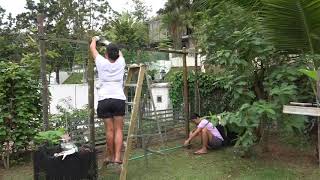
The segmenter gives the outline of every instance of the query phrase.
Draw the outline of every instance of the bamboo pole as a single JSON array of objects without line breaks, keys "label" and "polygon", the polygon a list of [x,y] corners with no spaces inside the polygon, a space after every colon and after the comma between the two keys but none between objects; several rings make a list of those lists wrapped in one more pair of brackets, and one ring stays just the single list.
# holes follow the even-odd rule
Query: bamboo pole
[{"label": "bamboo pole", "polygon": [[42,109],[43,123],[43,128],[44,130],[48,130],[49,129],[48,112],[48,86],[46,74],[47,74],[46,69],[46,64],[47,64],[45,52],[45,48],[44,31],[44,24],[43,26],[44,20],[44,16],[43,14],[39,14],[37,18],[38,26],[39,47],[39,49],[41,64],[40,69],[41,73],[40,73],[42,85]]},{"label": "bamboo pole", "polygon": [[[169,49],[153,48],[145,47],[143,48],[137,48],[136,50],[144,51],[159,52],[171,53],[178,54],[184,54],[195,53],[197,56],[198,52],[193,51],[189,50],[183,50]],[[78,40],[63,38],[59,38],[51,36],[49,36],[45,38],[46,40],[55,41],[59,41],[72,43],[83,44],[88,44],[88,42],[83,40]],[[128,49],[133,49],[130,46],[119,44],[120,49],[121,48]]]},{"label": "bamboo pole", "polygon": [[199,54],[195,53],[195,102],[193,103],[195,103],[194,107],[195,105],[194,111],[199,114],[200,112],[200,105],[199,101],[200,97],[198,96],[200,96],[199,89],[199,78],[198,80],[199,76],[198,61],[198,55]]},{"label": "bamboo pole", "polygon": [[190,129],[189,124],[189,103],[188,82],[188,71],[186,59],[187,53],[186,54],[186,49],[184,46],[183,50],[184,54],[183,55],[183,93],[184,111],[185,124],[186,138],[190,137],[189,136]]},{"label": "bamboo pole", "polygon": [[[318,151],[318,158],[319,168],[320,166],[320,117],[317,117],[318,127],[318,143],[317,147]],[[320,70],[318,70],[317,73],[317,102],[319,108],[320,94]]]},{"label": "bamboo pole", "polygon": [[89,115],[89,120],[90,138],[90,144],[92,149],[96,148],[95,147],[95,136],[94,117],[94,71],[93,58],[90,51],[90,47],[88,47],[89,58],[88,59],[88,73],[87,77],[88,87],[88,97]]}]

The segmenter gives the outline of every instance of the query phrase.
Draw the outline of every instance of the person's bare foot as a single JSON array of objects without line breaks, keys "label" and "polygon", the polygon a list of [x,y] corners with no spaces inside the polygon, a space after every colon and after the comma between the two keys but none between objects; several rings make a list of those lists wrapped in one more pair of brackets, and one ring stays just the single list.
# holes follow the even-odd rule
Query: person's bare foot
[{"label": "person's bare foot", "polygon": [[203,149],[203,148],[195,152],[193,153],[197,155],[207,154],[208,153],[207,149]]},{"label": "person's bare foot", "polygon": [[103,162],[103,164],[107,166],[108,165],[114,162],[108,158],[105,158]]}]

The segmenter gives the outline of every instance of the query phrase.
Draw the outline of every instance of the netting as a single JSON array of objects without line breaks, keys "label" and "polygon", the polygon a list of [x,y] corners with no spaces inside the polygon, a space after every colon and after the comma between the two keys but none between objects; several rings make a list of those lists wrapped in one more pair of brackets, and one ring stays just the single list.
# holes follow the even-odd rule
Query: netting
[{"label": "netting", "polygon": [[[89,144],[90,137],[88,100],[87,69],[87,64],[89,57],[88,44],[84,41],[77,41],[73,40],[53,38],[47,41],[47,50],[48,54],[47,59],[50,68],[49,72],[56,72],[55,76],[51,80],[50,90],[51,96],[51,113],[50,124],[52,128],[57,128],[64,127],[70,135],[72,139],[78,147],[83,148]],[[167,148],[164,143],[176,139],[181,139],[185,135],[183,130],[184,122],[183,111],[180,109],[172,109],[156,110],[152,104],[150,90],[146,81],[144,81],[140,104],[139,112],[136,131],[133,136],[133,146],[134,152],[131,154],[129,159],[132,160],[147,156],[147,153],[152,152],[152,146],[158,147],[157,152]],[[95,117],[95,144],[98,155],[100,158],[100,153],[105,151],[106,142],[104,121]],[[126,142],[130,118],[133,105],[132,103],[135,93],[135,87],[129,87],[126,105],[126,113],[123,132],[124,136],[124,147],[126,147]],[[61,71],[65,71],[68,77],[62,82],[56,80],[52,83],[55,78],[61,78]],[[91,156],[87,161],[92,164],[89,168],[93,169],[97,167],[95,163],[96,159]],[[52,172],[45,168],[38,168],[40,176],[42,171],[48,175]],[[164,56],[157,53],[152,53],[162,58]],[[42,164],[35,165],[35,167],[46,166]],[[98,103],[95,100],[95,112]],[[95,70],[95,79],[98,78]],[[151,75],[146,77],[151,80]],[[137,80],[137,76],[134,76],[135,80]],[[128,62],[134,61],[129,59]],[[44,159],[49,163],[48,159]],[[57,83],[64,83],[58,85]],[[79,161],[78,163],[84,163]],[[77,161],[72,162],[77,163]]]}]

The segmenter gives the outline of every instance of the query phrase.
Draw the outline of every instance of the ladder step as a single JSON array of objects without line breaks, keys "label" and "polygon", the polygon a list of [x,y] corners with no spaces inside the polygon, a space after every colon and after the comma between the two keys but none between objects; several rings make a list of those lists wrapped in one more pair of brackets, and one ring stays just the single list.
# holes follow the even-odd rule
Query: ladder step
[{"label": "ladder step", "polygon": [[125,84],[126,87],[137,87],[137,84]]}]

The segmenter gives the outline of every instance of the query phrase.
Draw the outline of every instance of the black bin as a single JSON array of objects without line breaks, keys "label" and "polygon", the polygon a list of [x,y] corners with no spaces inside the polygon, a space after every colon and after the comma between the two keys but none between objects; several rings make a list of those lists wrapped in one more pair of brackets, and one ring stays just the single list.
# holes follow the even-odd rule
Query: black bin
[{"label": "black bin", "polygon": [[62,156],[58,157],[53,157],[54,153],[62,152],[61,151],[60,147],[51,148],[42,147],[35,151],[33,157],[34,176],[34,180],[97,180],[97,170],[96,155],[95,151],[85,150],[80,149],[79,152],[69,155],[62,161]]}]

